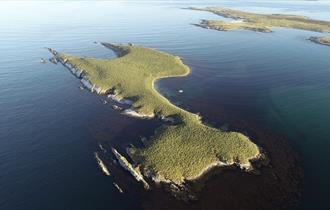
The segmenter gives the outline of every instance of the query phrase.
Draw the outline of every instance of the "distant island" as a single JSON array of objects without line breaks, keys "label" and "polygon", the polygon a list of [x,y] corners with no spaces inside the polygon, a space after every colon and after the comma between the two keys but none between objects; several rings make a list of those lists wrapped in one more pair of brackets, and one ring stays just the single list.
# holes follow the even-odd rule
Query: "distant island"
[{"label": "distant island", "polygon": [[101,43],[106,47],[113,50],[119,58],[111,59],[102,59],[81,57],[65,54],[49,49],[53,54],[55,60],[60,62],[68,68],[75,76],[79,78],[85,87],[98,94],[105,94],[126,108],[118,108],[122,113],[136,117],[147,118],[157,118],[163,121],[163,125],[156,129],[153,136],[148,139],[143,140],[144,148],[127,147],[128,154],[134,162],[134,167],[121,155],[113,148],[113,153],[124,167],[147,186],[140,174],[142,174],[156,182],[170,182],[179,185],[183,184],[188,180],[195,180],[214,167],[236,165],[243,169],[252,169],[251,161],[259,159],[262,155],[260,148],[246,136],[237,132],[226,132],[203,124],[199,116],[184,110],[174,105],[154,88],[155,81],[167,77],[179,77],[188,75],[190,71],[189,67],[185,65],[179,57],[160,51],[130,44],[126,45],[117,45],[106,43]]},{"label": "distant island", "polygon": [[211,12],[215,14],[223,17],[235,19],[232,21],[210,20],[203,20],[198,24],[193,24],[200,27],[222,31],[239,30],[237,29],[249,30],[267,33],[272,31],[272,27],[282,27],[298,29],[321,32],[330,32],[330,22],[326,21],[309,19],[308,17],[295,15],[279,14],[259,14],[255,13],[236,10],[226,8],[216,7],[196,8],[190,7],[189,9],[194,10]]},{"label": "distant island", "polygon": [[309,38],[309,40],[315,43],[321,44],[325,45],[330,46],[330,36],[326,36],[318,37],[313,36]]}]

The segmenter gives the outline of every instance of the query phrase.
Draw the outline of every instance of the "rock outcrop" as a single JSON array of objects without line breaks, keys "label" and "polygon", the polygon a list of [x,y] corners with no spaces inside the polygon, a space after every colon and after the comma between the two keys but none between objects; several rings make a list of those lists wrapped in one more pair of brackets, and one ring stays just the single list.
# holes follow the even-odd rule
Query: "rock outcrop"
[{"label": "rock outcrop", "polygon": [[313,36],[309,38],[309,40],[315,43],[324,45],[329,46],[330,46],[330,37],[317,37]]},{"label": "rock outcrop", "polygon": [[50,60],[56,60],[56,63],[59,62],[68,69],[70,70],[70,72],[80,80],[84,87],[92,92],[94,92],[98,94],[102,94],[106,93],[107,90],[102,89],[102,88],[97,86],[94,84],[87,78],[85,73],[83,69],[79,69],[79,68],[73,65],[66,59],[62,59],[62,58],[56,50],[50,48],[46,48],[55,56]]},{"label": "rock outcrop", "polygon": [[102,171],[106,176],[110,176],[111,175],[108,169],[99,156],[97,152],[95,152],[95,158],[99,166]]},{"label": "rock outcrop", "polygon": [[129,163],[127,159],[119,153],[116,149],[112,148],[111,149],[114,155],[118,161],[120,165],[132,175],[137,181],[142,183],[145,189],[149,189],[150,188],[148,183],[145,180],[143,176],[138,168],[134,168],[131,163]]}]

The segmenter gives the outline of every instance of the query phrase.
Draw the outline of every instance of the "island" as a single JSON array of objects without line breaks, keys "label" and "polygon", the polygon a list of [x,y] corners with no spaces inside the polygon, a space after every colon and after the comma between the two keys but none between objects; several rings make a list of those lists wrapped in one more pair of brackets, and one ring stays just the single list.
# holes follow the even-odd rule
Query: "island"
[{"label": "island", "polygon": [[200,27],[222,31],[239,30],[237,29],[249,30],[267,33],[272,31],[272,27],[282,27],[298,29],[321,32],[330,32],[330,21],[314,20],[309,18],[305,16],[294,15],[280,14],[260,14],[225,8],[218,7],[214,7],[198,8],[190,7],[186,9],[210,12],[223,17],[228,18],[234,19],[234,21],[210,20],[203,20],[198,24],[192,24]]},{"label": "island", "polygon": [[324,45],[330,46],[330,36],[326,36],[318,37],[313,36],[309,38],[309,40],[315,43],[316,43]]},{"label": "island", "polygon": [[60,62],[65,66],[79,79],[86,88],[95,93],[106,95],[126,107],[120,110],[125,114],[142,118],[157,118],[163,122],[161,126],[156,129],[152,137],[143,141],[143,147],[127,147],[127,153],[132,161],[132,165],[113,148],[113,152],[122,166],[128,170],[144,184],[145,188],[149,188],[140,174],[155,182],[175,183],[177,185],[183,185],[186,181],[197,179],[214,167],[236,165],[245,170],[252,169],[251,161],[257,160],[263,155],[260,148],[249,138],[241,133],[225,131],[203,124],[199,115],[187,111],[173,104],[155,89],[155,82],[161,78],[186,76],[190,73],[190,69],[179,57],[157,50],[131,44],[126,45],[105,43],[101,44],[117,53],[117,58],[111,59],[102,59],[74,56],[48,49],[53,53],[55,60]]}]

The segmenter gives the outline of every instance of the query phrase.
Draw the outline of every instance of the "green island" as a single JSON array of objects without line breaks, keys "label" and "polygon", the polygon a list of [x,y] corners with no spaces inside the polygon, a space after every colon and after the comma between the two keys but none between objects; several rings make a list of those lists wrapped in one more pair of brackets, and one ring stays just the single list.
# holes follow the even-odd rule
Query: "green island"
[{"label": "green island", "polygon": [[212,168],[220,166],[237,165],[244,169],[251,169],[251,161],[259,159],[261,155],[260,148],[246,136],[237,132],[226,132],[203,124],[199,116],[184,110],[174,105],[157,91],[154,86],[155,81],[167,77],[179,77],[188,75],[190,71],[189,67],[185,65],[179,57],[160,51],[130,44],[126,45],[117,45],[106,43],[101,43],[106,47],[113,50],[119,56],[114,59],[101,59],[75,56],[56,52],[56,51],[49,49],[62,64],[67,66],[82,82],[88,89],[99,94],[108,94],[119,101],[130,101],[130,107],[123,112],[130,110],[137,117],[156,117],[166,122],[155,131],[153,136],[144,141],[144,148],[128,148],[127,150],[135,165],[143,174],[156,182],[171,182],[177,184],[182,184],[187,180],[196,180]]},{"label": "green island", "polygon": [[272,32],[272,27],[282,27],[298,29],[321,32],[330,32],[330,22],[326,21],[318,20],[314,20],[304,16],[281,14],[260,14],[218,7],[196,8],[191,7],[187,9],[211,12],[217,15],[227,18],[231,18],[236,21],[207,20],[203,20],[198,24],[193,24],[205,28],[207,28],[222,31],[238,30],[239,29],[249,30],[261,32]]},{"label": "green island", "polygon": [[330,46],[330,36],[315,37],[313,36],[309,38],[309,40],[316,43],[325,45]]}]

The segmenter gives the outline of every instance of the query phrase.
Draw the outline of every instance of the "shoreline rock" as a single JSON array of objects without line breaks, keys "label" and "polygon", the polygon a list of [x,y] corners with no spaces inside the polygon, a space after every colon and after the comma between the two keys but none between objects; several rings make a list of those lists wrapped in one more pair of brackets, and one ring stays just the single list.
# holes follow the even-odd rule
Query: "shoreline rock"
[{"label": "shoreline rock", "polygon": [[85,73],[83,69],[79,69],[67,61],[67,59],[64,59],[64,61],[61,57],[57,56],[60,54],[55,50],[50,48],[46,48],[53,54],[54,58],[51,59],[58,62],[59,62],[64,66],[76,77],[80,80],[84,87],[92,92],[94,92],[98,94],[103,94],[108,90],[103,90],[103,89],[97,86],[90,81],[88,79],[85,75]]},{"label": "shoreline rock", "polygon": [[[200,23],[197,24],[193,23],[192,25],[203,28],[208,29],[210,29],[220,31],[224,31],[241,30],[248,30],[257,32],[266,33],[270,33],[274,32],[270,29],[266,28],[250,28],[239,27],[231,30],[220,26],[221,25],[216,26],[210,25],[208,20],[201,20]],[[228,24],[233,24],[237,23],[238,20],[235,21],[237,22],[231,21],[233,22],[228,22]],[[243,22],[245,21],[240,21]]]},{"label": "shoreline rock", "polygon": [[330,46],[330,42],[326,42],[321,39],[325,37],[320,37],[312,36],[307,40],[309,40],[315,43],[323,45]]},{"label": "shoreline rock", "polygon": [[133,101],[128,99],[122,98],[120,97],[116,94],[109,93],[107,96],[109,98],[113,100],[114,101],[115,101],[120,104],[127,105],[132,105],[133,103]]},{"label": "shoreline rock", "polygon": [[123,110],[123,112],[122,113],[129,116],[134,117],[147,119],[151,119],[155,117],[155,115],[154,114],[144,115],[146,114],[141,114],[130,108],[128,109]]},{"label": "shoreline rock", "polygon": [[123,189],[120,187],[119,186],[117,183],[113,182],[114,187],[121,193],[124,193]]},{"label": "shoreline rock", "polygon": [[[105,90],[97,86],[90,81],[85,75],[85,73],[83,69],[79,69],[73,65],[65,59],[65,60],[58,56],[59,54],[57,51],[51,48],[46,48],[48,51],[52,53],[54,57],[50,59],[55,62],[59,62],[69,70],[74,76],[78,78],[84,87],[88,90],[99,95],[104,94],[105,94],[110,91],[109,90]],[[124,114],[133,117],[145,119],[146,118],[154,118],[155,114],[146,115],[138,113],[138,112],[131,107],[127,109],[121,108],[115,110],[119,110]],[[110,92],[107,96],[107,97],[118,103],[123,105],[127,105],[131,106],[133,103],[133,101],[128,99],[122,98],[115,94],[111,93]],[[115,48],[112,47],[112,45],[103,43],[102,45],[112,49],[118,54],[122,56],[123,52],[119,53],[119,49]]]},{"label": "shoreline rock", "polygon": [[99,156],[97,152],[95,152],[94,155],[95,155],[95,159],[97,160],[98,165],[102,171],[106,176],[110,176],[111,175],[108,169],[103,162]]},{"label": "shoreline rock", "polygon": [[112,148],[111,147],[112,152],[118,161],[121,166],[126,170],[139,182],[141,182],[146,190],[150,189],[150,187],[148,183],[145,180],[143,176],[138,168],[134,168],[128,161],[125,157],[120,154],[116,149]]},{"label": "shoreline rock", "polygon": [[[84,87],[93,93],[95,93],[99,95],[108,93],[107,97],[116,102],[122,105],[126,105],[130,106],[134,103],[131,99],[122,98],[117,94],[116,94],[112,91],[102,89],[91,82],[85,75],[85,73],[83,69],[79,69],[73,65],[65,59],[65,60],[58,56],[59,54],[57,51],[51,48],[46,48],[48,51],[52,53],[54,57],[50,59],[57,62],[55,63],[59,62],[69,70],[74,76],[78,78]],[[151,119],[155,117],[157,115],[153,114],[142,114],[130,107],[126,109],[122,107],[120,107],[116,105],[114,109],[120,111],[121,111],[121,113],[132,117],[144,119]],[[126,53],[121,52],[120,54],[118,47],[115,46],[108,43],[102,43],[104,46],[113,50],[118,54],[121,56]],[[159,116],[159,119],[163,120],[165,122],[174,122],[174,119],[170,118],[167,118],[163,116]]]}]

